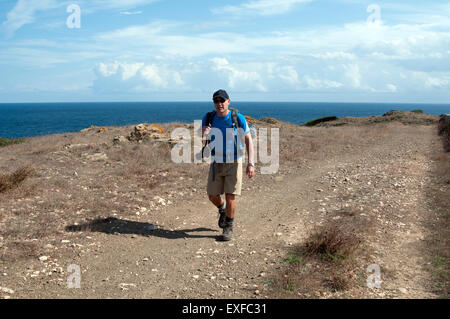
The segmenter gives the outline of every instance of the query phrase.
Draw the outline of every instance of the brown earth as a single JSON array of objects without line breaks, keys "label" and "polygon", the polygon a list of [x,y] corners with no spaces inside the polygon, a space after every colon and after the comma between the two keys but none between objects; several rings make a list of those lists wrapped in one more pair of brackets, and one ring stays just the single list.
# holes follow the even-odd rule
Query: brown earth
[{"label": "brown earth", "polygon": [[[175,164],[170,161],[171,145],[164,141],[124,142],[113,144],[116,135],[129,135],[134,126],[94,128],[81,132],[30,138],[26,142],[0,148],[0,173],[5,177],[24,167],[32,170],[31,176],[17,186],[0,193],[0,297],[7,298],[433,298],[448,297],[448,228],[450,184],[450,157],[443,151],[442,142],[437,134],[437,117],[406,112],[402,119],[391,113],[379,121],[353,120],[344,125],[327,125],[309,128],[277,121],[254,121],[258,127],[280,128],[280,166],[277,174],[259,175],[262,163],[258,163],[257,175],[252,179],[244,178],[243,193],[238,199],[233,241],[218,242],[217,210],[207,199],[205,192],[207,164]],[[355,249],[351,263],[331,263],[324,261],[299,262],[289,257],[310,238],[317,226],[334,225],[333,223],[352,226],[365,225],[357,230],[361,244]],[[375,264],[381,268],[381,288],[367,288],[368,266]],[[353,279],[338,289],[326,285],[331,281],[324,269]],[[71,265],[77,265],[81,271],[80,288],[68,288],[68,280],[73,275]],[[192,128],[187,123],[159,124],[167,133],[178,127]],[[313,279],[298,280],[304,272],[315,275]],[[287,277],[293,284],[286,289],[282,283]]]}]

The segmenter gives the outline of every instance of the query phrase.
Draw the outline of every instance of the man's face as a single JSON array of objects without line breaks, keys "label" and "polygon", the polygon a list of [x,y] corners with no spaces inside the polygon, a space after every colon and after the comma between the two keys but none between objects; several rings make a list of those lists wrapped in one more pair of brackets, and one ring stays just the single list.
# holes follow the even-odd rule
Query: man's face
[{"label": "man's face", "polygon": [[223,116],[228,114],[228,107],[230,103],[230,99],[226,100],[224,98],[218,97],[216,98],[214,98],[214,105],[219,116]]}]

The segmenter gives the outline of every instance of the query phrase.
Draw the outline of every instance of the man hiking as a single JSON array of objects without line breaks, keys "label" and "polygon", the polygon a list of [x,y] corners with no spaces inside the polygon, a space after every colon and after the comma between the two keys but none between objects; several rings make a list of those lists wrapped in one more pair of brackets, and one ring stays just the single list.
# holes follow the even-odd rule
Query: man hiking
[{"label": "man hiking", "polygon": [[[234,217],[236,209],[236,200],[235,196],[241,196],[243,156],[243,147],[242,142],[245,141],[245,145],[248,156],[248,162],[246,166],[246,173],[249,179],[255,175],[254,155],[252,138],[245,117],[233,109],[229,109],[230,102],[230,98],[225,90],[218,90],[213,95],[213,100],[216,111],[210,112],[203,117],[202,124],[202,136],[210,136],[211,159],[213,160],[210,166],[207,187],[207,193],[211,202],[218,208],[219,214],[219,227],[223,229],[222,240],[227,241],[231,240],[232,236]],[[220,196],[225,193],[225,200]]]}]

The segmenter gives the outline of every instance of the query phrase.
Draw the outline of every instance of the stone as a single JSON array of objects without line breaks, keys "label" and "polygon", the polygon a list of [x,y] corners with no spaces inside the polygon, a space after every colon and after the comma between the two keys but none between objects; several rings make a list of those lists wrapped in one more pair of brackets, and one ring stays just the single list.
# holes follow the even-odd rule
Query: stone
[{"label": "stone", "polygon": [[86,158],[92,161],[105,161],[109,158],[108,157],[105,153],[94,153],[96,154],[88,155],[87,154]]},{"label": "stone", "polygon": [[134,127],[134,131],[132,132],[128,138],[128,140],[132,141],[136,141],[140,142],[144,140],[160,140],[169,141],[169,138],[164,136],[164,131],[162,128],[155,124],[149,124],[145,123],[143,124],[139,124]]},{"label": "stone", "polygon": [[63,147],[68,150],[70,149],[73,149],[84,148],[89,146],[89,144],[68,144]]},{"label": "stone", "polygon": [[121,283],[120,285],[119,283],[119,288],[121,288],[121,290],[128,290],[130,287],[134,287],[135,289],[136,285],[136,284]]},{"label": "stone", "polygon": [[400,288],[398,289],[402,294],[406,294],[408,292],[406,288]]},{"label": "stone", "polygon": [[93,131],[97,133],[105,132],[106,130],[106,128],[105,127],[101,127],[93,125],[88,128],[86,128],[79,131],[82,132],[88,132]]},{"label": "stone", "polygon": [[6,287],[0,287],[0,291],[4,293],[13,294],[14,294],[14,290],[11,289]]},{"label": "stone", "polygon": [[124,136],[115,136],[113,139],[113,143],[115,144],[124,143],[128,142],[128,139]]}]

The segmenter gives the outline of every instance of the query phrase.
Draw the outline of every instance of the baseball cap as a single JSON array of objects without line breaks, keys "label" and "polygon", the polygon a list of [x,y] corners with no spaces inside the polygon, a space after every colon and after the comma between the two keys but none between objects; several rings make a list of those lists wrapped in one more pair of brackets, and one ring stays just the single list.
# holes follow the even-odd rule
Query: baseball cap
[{"label": "baseball cap", "polygon": [[226,91],[221,89],[217,91],[213,94],[213,100],[218,97],[220,97],[226,100],[230,99],[229,98],[229,97]]}]

